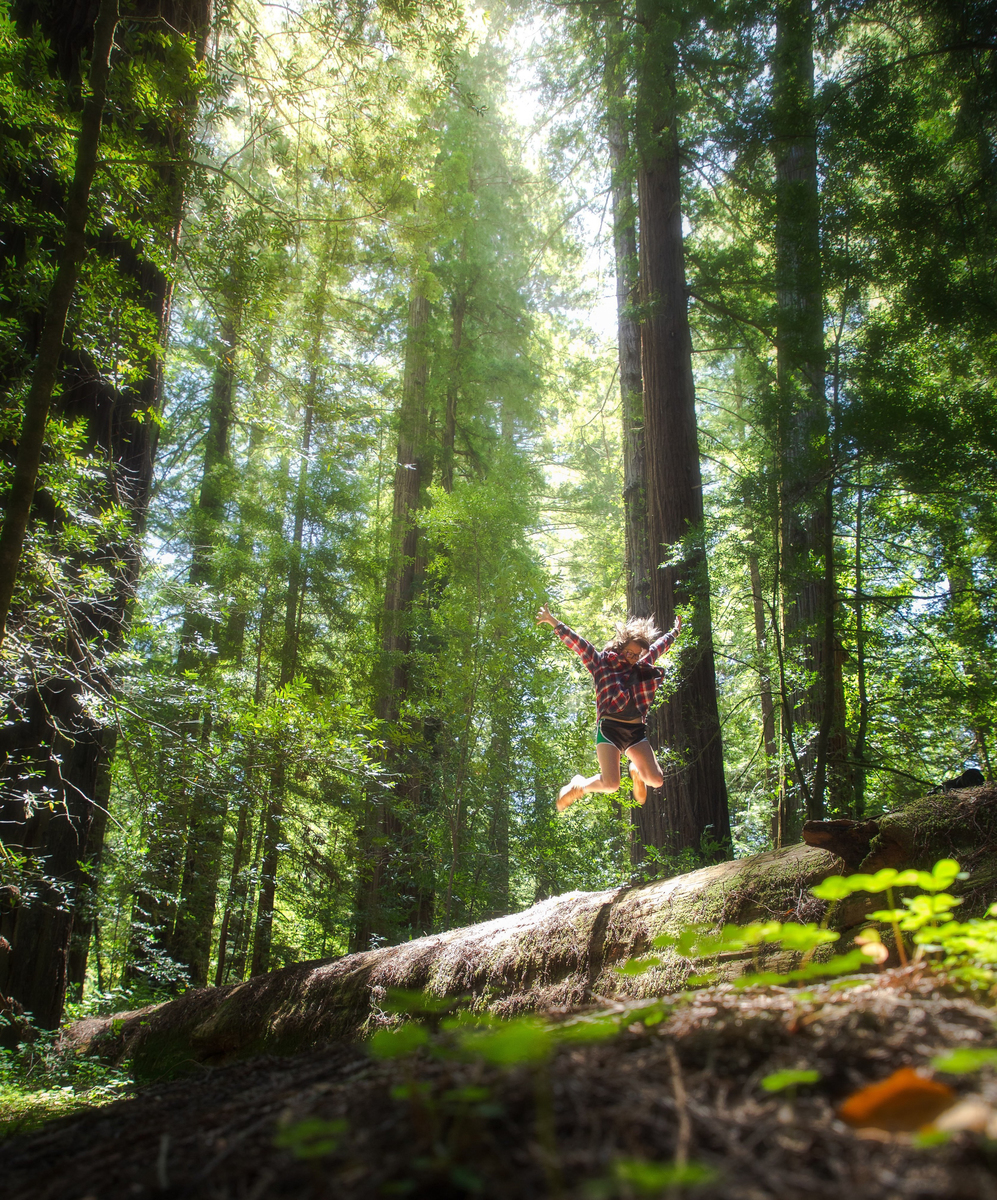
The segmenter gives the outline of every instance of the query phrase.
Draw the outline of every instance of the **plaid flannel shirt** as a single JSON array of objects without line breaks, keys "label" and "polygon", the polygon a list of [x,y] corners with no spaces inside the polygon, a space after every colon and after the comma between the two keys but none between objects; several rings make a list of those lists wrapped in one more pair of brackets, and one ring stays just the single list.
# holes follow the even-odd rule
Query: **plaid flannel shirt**
[{"label": "plaid flannel shirt", "polygon": [[[600,651],[564,624],[558,621],[554,630],[564,643],[580,656],[593,677],[595,686],[598,718],[609,717],[626,709],[631,691],[641,717],[645,719],[655,692],[665,674],[664,669],[653,665],[658,657],[671,648],[676,636],[670,632],[657,639],[633,667],[621,656],[612,650]],[[631,685],[632,672],[637,675]]]}]

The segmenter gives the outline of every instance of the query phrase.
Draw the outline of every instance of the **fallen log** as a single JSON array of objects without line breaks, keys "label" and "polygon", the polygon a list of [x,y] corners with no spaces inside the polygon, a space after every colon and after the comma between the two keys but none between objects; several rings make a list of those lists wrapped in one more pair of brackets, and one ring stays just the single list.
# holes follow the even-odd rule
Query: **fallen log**
[{"label": "fallen log", "polygon": [[[109,1017],[79,1021],[66,1034],[77,1048],[117,1060],[130,1059],[137,1078],[171,1078],[201,1066],[222,1064],[261,1053],[287,1054],[331,1041],[359,1037],[391,1018],[385,1011],[389,989],[421,990],[435,997],[463,997],[473,1010],[501,1015],[574,1007],[603,999],[657,996],[681,990],[700,965],[671,951],[660,952],[660,965],[640,975],[623,976],[616,969],[630,958],[646,953],[660,934],[676,935],[693,923],[713,927],[762,919],[817,921],[824,919],[846,936],[860,928],[868,912],[882,905],[882,897],[855,895],[829,910],[809,892],[816,883],[846,868],[843,859],[827,850],[802,844],[708,867],[674,878],[594,893],[574,892],[545,900],[524,911],[476,925],[332,960],[298,964],[228,987],[191,990],[172,1002]],[[997,788],[991,786],[924,799],[878,820],[860,869],[872,871],[886,865],[929,869],[938,858],[956,857],[971,876],[963,886],[964,914],[982,913],[997,897]],[[712,964],[721,981],[745,972],[749,954],[728,954]],[[796,956],[774,949],[765,960],[765,969],[786,970],[796,965]]]}]

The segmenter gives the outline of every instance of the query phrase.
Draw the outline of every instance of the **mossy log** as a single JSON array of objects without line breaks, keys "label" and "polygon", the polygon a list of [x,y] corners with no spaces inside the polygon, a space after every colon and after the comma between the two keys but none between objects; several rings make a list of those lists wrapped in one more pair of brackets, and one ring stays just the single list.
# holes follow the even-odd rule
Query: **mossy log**
[{"label": "mossy log", "polygon": [[[674,878],[594,893],[574,892],[545,900],[524,911],[488,922],[332,960],[293,965],[233,986],[191,990],[175,1001],[129,1013],[77,1022],[66,1034],[75,1046],[116,1059],[130,1059],[140,1079],[176,1076],[204,1064],[219,1064],[260,1053],[288,1054],[332,1040],[361,1036],[387,1019],[383,1009],[389,988],[420,990],[437,997],[465,997],[473,1009],[503,1015],[580,1006],[608,997],[637,998],[677,992],[703,964],[661,951],[661,965],[639,975],[620,975],[617,966],[648,951],[657,935],[676,934],[693,923],[714,927],[760,919],[827,921],[847,939],[883,897],[856,895],[828,910],[810,894],[810,887],[845,868],[845,860],[829,850],[804,844],[716,865]],[[884,866],[930,868],[941,857],[957,858],[971,876],[963,886],[964,914],[981,913],[997,898],[997,788],[991,786],[926,798],[861,830],[872,838],[859,869],[872,871]],[[748,967],[748,954],[731,954],[712,964],[722,979],[733,979]],[[797,966],[792,955],[776,950],[765,961],[766,970]],[[825,830],[809,834],[826,843]],[[854,858],[855,837],[845,839]]]}]

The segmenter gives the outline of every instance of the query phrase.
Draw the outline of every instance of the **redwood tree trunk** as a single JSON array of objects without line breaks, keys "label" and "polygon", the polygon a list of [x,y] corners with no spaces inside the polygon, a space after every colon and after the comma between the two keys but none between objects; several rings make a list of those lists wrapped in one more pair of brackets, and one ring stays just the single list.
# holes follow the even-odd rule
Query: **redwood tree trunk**
[{"label": "redwood tree trunk", "polygon": [[648,617],[651,613],[651,547],[648,535],[643,394],[641,368],[640,329],[634,312],[638,301],[637,215],[630,172],[626,79],[622,61],[624,35],[620,19],[610,22],[606,35],[604,82],[607,102],[606,131],[612,171],[611,193],[617,292],[619,375],[620,379],[623,449],[626,596],[629,615]]},{"label": "redwood tree trunk", "polygon": [[705,830],[726,846],[730,831],[715,678],[708,575],[703,536],[703,504],[687,304],[681,210],[680,164],[669,10],[657,0],[644,0],[637,13],[645,28],[645,48],[638,93],[638,125],[640,233],[640,295],[643,312],[642,356],[650,544],[655,561],[667,563],[652,572],[652,605],[661,624],[669,624],[678,606],[692,610],[682,633],[680,675],[677,686],[656,711],[655,727],[665,779],[663,789],[650,791],[646,805],[636,812],[640,842],[671,851],[699,846]]},{"label": "redwood tree trunk", "polygon": [[[849,804],[842,691],[834,685],[834,580],[833,543],[827,494],[832,469],[826,398],[816,127],[814,115],[813,15],[810,0],[779,0],[776,11],[776,44],[773,65],[773,108],[776,214],[776,327],[779,422],[777,440],[782,474],[780,492],[780,545],[784,643],[790,692],[785,717],[787,736],[794,740],[794,781],[786,788],[784,824],[794,834],[801,803],[810,821],[823,818],[823,779],[827,774],[837,807]],[[833,695],[832,712],[827,712],[827,695]],[[834,762],[829,762],[827,746],[834,749]]]}]

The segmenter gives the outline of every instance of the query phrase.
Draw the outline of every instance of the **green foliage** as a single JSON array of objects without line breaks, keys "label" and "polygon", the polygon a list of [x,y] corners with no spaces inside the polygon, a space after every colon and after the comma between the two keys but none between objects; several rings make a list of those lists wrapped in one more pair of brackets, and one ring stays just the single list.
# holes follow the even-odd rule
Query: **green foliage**
[{"label": "green foliage", "polygon": [[[61,1039],[61,1031],[45,1031],[26,1027],[22,1033],[23,1040],[13,1049],[0,1046],[0,1139],[29,1132],[50,1119],[88,1108],[103,1105],[128,1094],[133,1083],[128,1068],[108,1064],[95,1055],[85,1055],[66,1048]],[[85,1010],[76,1005],[70,1012],[71,1017],[95,1011],[92,1004]]]},{"label": "green foliage", "polygon": [[619,1158],[614,1163],[607,1179],[591,1181],[585,1185],[584,1195],[592,1200],[609,1200],[613,1197],[650,1196],[670,1195],[679,1190],[690,1189],[716,1181],[718,1172],[699,1163],[670,1164],[632,1158]]},{"label": "green foliage", "polygon": [[832,875],[811,889],[812,894],[819,899],[833,901],[843,899],[858,892],[881,893],[899,887],[916,886],[927,892],[939,892],[948,887],[957,879],[966,879],[966,875],[961,872],[958,863],[950,859],[944,859],[937,862],[931,872],[908,869],[899,871],[891,868],[884,868],[872,875],[858,873],[845,877]]},{"label": "green foliage", "polygon": [[797,1086],[816,1083],[821,1077],[819,1071],[806,1069],[788,1069],[771,1073],[760,1080],[760,1086],[767,1092],[774,1093],[792,1089],[794,1093]]},{"label": "green foliage", "polygon": [[288,1150],[297,1159],[309,1160],[323,1157],[335,1152],[340,1143],[342,1136],[348,1129],[348,1122],[342,1119],[328,1120],[313,1117],[285,1125],[278,1130],[274,1137],[274,1143],[278,1148]]},{"label": "green foliage", "polygon": [[931,1065],[934,1070],[954,1075],[973,1073],[984,1067],[997,1065],[997,1049],[976,1049],[963,1047],[935,1057],[931,1061]]},{"label": "green foliage", "polygon": [[369,1043],[371,1052],[375,1057],[392,1058],[410,1054],[428,1042],[429,1036],[425,1028],[417,1023],[407,1022],[397,1026],[379,1030],[372,1036]]},{"label": "green foliage", "polygon": [[471,1057],[480,1058],[492,1064],[505,1066],[530,1062],[541,1062],[549,1057],[554,1047],[554,1036],[550,1028],[538,1018],[525,1017],[506,1020],[485,1028],[468,1030],[459,1034],[458,1043],[462,1051]]}]

